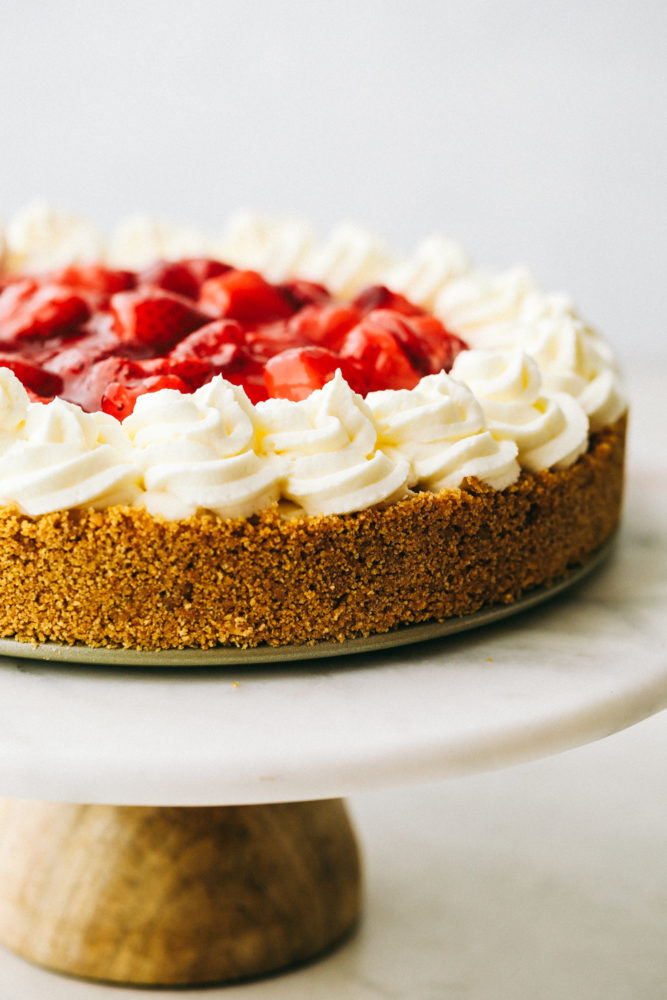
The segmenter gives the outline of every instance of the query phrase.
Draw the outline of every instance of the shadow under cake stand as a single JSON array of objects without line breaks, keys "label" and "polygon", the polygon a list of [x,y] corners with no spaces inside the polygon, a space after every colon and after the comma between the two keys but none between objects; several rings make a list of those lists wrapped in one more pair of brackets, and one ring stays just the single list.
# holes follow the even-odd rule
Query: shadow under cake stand
[{"label": "shadow under cake stand", "polygon": [[639,631],[631,609],[642,596],[632,552],[621,546],[583,585],[535,593],[519,604],[444,626],[421,626],[368,641],[315,649],[146,654],[0,643],[0,792],[0,907],[0,941],[29,960],[64,973],[131,985],[192,985],[236,980],[282,969],[326,951],[354,927],[360,910],[360,868],[357,844],[341,797],[373,788],[479,772],[554,753],[609,734],[662,709],[667,703],[667,669],[649,630]]}]

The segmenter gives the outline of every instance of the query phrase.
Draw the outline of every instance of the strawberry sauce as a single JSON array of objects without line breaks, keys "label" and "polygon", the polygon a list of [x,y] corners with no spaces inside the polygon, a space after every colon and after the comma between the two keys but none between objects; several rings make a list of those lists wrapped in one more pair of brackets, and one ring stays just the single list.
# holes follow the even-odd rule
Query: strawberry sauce
[{"label": "strawberry sauce", "polygon": [[159,262],[138,273],[95,265],[76,265],[38,275],[0,275],[0,365],[12,369],[35,401],[46,402],[58,395],[88,411],[102,410],[120,419],[130,414],[139,395],[166,387],[190,393],[219,374],[244,388],[253,403],[270,396],[299,400],[325,385],[339,368],[353,390],[361,394],[380,389],[412,389],[423,376],[450,369],[457,354],[467,346],[435,317],[383,286],[371,286],[350,303],[336,302],[324,286],[301,280],[272,285],[256,272],[236,269],[215,260],[195,258],[171,262]]}]

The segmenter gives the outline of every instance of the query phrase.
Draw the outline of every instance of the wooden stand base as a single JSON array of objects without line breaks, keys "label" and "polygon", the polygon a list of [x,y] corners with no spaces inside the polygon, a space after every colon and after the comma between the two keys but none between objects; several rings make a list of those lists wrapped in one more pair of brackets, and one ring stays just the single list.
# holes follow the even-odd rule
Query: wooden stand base
[{"label": "wooden stand base", "polygon": [[0,800],[0,942],[29,960],[66,974],[123,984],[166,986],[227,982],[279,970],[311,958],[330,947],[355,925],[359,913],[360,873],[357,846],[343,803],[338,800],[253,806],[177,808],[76,805]]}]

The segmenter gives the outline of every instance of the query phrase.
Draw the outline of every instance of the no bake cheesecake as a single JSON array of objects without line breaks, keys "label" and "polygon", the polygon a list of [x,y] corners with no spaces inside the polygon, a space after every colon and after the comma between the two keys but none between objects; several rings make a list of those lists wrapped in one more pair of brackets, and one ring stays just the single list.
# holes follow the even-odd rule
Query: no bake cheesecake
[{"label": "no bake cheesecake", "polygon": [[615,531],[621,509],[626,405],[613,353],[564,297],[544,294],[523,268],[497,274],[474,270],[458,245],[434,236],[405,259],[391,260],[370,235],[345,226],[320,243],[296,224],[237,218],[219,240],[135,222],[105,245],[85,224],[54,213],[31,211],[9,223],[0,283],[0,634],[26,640],[156,649],[339,640],[476,611],[486,605],[510,601],[586,562]]}]

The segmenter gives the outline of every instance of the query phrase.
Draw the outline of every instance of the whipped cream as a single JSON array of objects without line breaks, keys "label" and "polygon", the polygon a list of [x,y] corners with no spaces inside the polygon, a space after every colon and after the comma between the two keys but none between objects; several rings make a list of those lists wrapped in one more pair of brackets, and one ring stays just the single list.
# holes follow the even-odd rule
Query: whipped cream
[{"label": "whipped cream", "polygon": [[7,444],[11,444],[25,424],[29,403],[29,397],[23,385],[10,369],[0,367],[0,451]]},{"label": "whipped cream", "polygon": [[376,504],[390,502],[406,495],[410,471],[408,462],[401,457],[391,460],[377,445],[377,431],[370,411],[362,398],[352,391],[338,370],[333,380],[301,402],[273,399],[258,403],[256,407],[263,430],[263,447],[266,453],[284,459],[286,470],[283,495],[301,506],[309,514],[339,514],[357,511]]},{"label": "whipped cream", "polygon": [[301,277],[323,284],[335,294],[343,298],[352,297],[364,287],[378,282],[391,263],[391,258],[381,241],[373,234],[355,225],[345,223],[336,227],[325,241],[316,247],[301,263]]},{"label": "whipped cream", "polygon": [[518,266],[503,272],[497,273],[481,271],[470,271],[446,284],[437,297],[433,311],[443,322],[447,329],[460,335],[470,344],[476,330],[495,324],[517,319],[526,302],[534,301],[539,292],[533,277],[525,267]]},{"label": "whipped cream", "polygon": [[229,219],[220,242],[216,247],[217,255],[222,261],[233,261],[235,266],[258,271],[271,282],[279,282],[301,275],[303,263],[315,246],[315,236],[310,227],[296,219],[271,219],[248,212],[239,212]]},{"label": "whipped cream", "polygon": [[477,350],[468,350],[456,357],[452,373],[467,384],[481,404],[489,432],[498,441],[514,441],[518,448],[518,460],[522,467],[533,472],[553,467],[564,468],[572,464],[588,447],[588,418],[579,403],[567,393],[543,394],[540,371],[536,363],[522,351],[489,353]]},{"label": "whipped cream", "polygon": [[189,396],[167,389],[140,396],[132,414],[123,421],[123,427],[132,442],[143,477],[145,491],[137,500],[151,512],[171,519],[190,516],[200,509],[212,510],[222,517],[247,517],[278,500],[282,471],[279,463],[263,461],[255,449],[258,443],[256,416],[244,390],[218,377]]},{"label": "whipped cream", "polygon": [[[612,352],[602,337],[565,307],[565,301],[554,298],[542,304],[546,311],[533,320],[527,318],[523,309],[514,321],[494,322],[466,334],[470,346],[478,350],[507,352],[519,348],[531,357],[539,367],[544,389],[547,393],[567,393],[575,398],[587,414],[591,431],[595,432],[617,420],[625,410],[626,406],[620,375]],[[534,301],[528,306],[528,311],[537,313]]]},{"label": "whipped cream", "polygon": [[501,491],[519,477],[520,469],[517,460],[518,447],[510,440],[496,441],[486,428],[482,407],[466,386],[443,373],[424,377],[413,390],[386,390],[370,393],[367,402],[377,425],[380,445],[387,455],[396,461],[402,458],[409,462],[411,470],[410,484],[435,491],[459,487],[465,478],[473,476]]},{"label": "whipped cream", "polygon": [[[114,504],[131,504],[140,492],[140,472],[132,460],[132,449],[126,433],[114,418],[102,413],[87,414],[75,405],[58,398],[47,404],[31,403],[17,378],[8,369],[0,369],[0,501],[5,505],[16,505],[21,512],[34,516],[59,510],[80,507],[104,508]],[[8,443],[8,431],[14,425],[13,441]]]},{"label": "whipped cream", "polygon": [[519,325],[518,341],[536,362],[541,372],[545,391],[549,393],[566,393],[574,397],[587,414],[591,431],[595,432],[617,420],[626,409],[620,375],[613,354],[601,336],[574,316],[564,314],[547,316],[532,324],[525,322]]},{"label": "whipped cream", "polygon": [[4,237],[0,239],[0,246],[4,243],[8,269],[17,270],[29,267],[36,271],[96,260],[103,256],[104,248],[102,235],[86,221],[71,213],[55,209],[41,202],[34,202],[17,213],[8,223]]},{"label": "whipped cream", "polygon": [[107,262],[113,266],[138,270],[151,264],[158,259],[173,260],[189,257],[215,256],[215,245],[213,240],[201,231],[193,227],[158,222],[148,216],[136,215],[127,218],[118,225],[112,235],[106,255]]},{"label": "whipped cream", "polygon": [[434,308],[438,295],[449,282],[465,274],[470,268],[469,258],[461,247],[455,241],[439,235],[433,235],[418,245],[413,254],[390,267],[379,276],[379,282],[404,295],[411,301],[430,311]]}]

